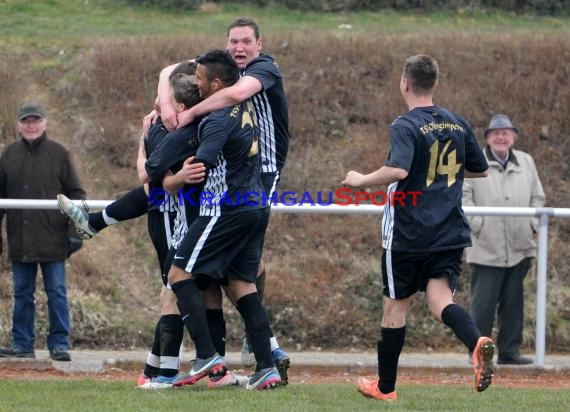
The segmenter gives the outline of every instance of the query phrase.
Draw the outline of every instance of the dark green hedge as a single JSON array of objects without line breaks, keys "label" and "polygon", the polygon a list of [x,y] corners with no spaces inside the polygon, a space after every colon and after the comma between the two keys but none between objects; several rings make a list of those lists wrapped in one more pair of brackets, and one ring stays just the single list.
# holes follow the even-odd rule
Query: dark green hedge
[{"label": "dark green hedge", "polygon": [[307,11],[341,12],[365,10],[374,11],[385,9],[390,9],[398,11],[421,11],[426,12],[443,10],[454,11],[462,9],[486,11],[495,10],[518,13],[550,15],[558,14],[562,12],[567,14],[570,7],[570,0],[314,0],[310,1],[302,0],[238,0],[234,1],[214,0],[127,0],[131,4],[169,8],[196,9],[206,3],[224,3],[253,4],[263,7],[279,5],[289,8]]}]

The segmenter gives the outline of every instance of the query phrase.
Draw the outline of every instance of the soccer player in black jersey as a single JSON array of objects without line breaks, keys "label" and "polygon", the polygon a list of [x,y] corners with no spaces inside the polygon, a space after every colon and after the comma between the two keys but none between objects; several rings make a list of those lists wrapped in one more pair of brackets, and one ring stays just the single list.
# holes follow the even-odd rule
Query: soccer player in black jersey
[{"label": "soccer player in black jersey", "polygon": [[[167,275],[169,267],[168,253],[173,241],[181,236],[180,232],[187,226],[185,222],[197,214],[197,207],[180,208],[178,200],[173,194],[168,202],[154,199],[154,204],[149,204],[149,198],[155,190],[164,194],[162,178],[166,182],[175,177],[168,175],[181,169],[185,160],[197,151],[197,121],[171,133],[163,126],[162,122],[159,118],[147,131],[141,134],[137,163],[140,177],[144,185],[132,190],[100,212],[90,213],[75,205],[63,195],[58,196],[58,202],[62,212],[69,216],[79,232],[87,239],[108,226],[105,222],[117,223],[134,218],[148,213],[148,231],[157,254],[164,286],[161,292],[161,316],[156,326],[153,345],[149,352],[144,370],[137,382],[138,387],[156,389],[170,386],[167,379],[177,374],[179,367],[179,354],[183,336],[183,324],[176,305],[176,298],[167,286]],[[173,104],[181,110],[192,106],[200,100],[195,82],[195,63],[184,62],[177,66],[171,74],[171,79],[190,79],[193,83],[173,96]],[[194,177],[200,177],[200,165],[191,165],[191,172]],[[197,195],[193,202],[198,202]]]},{"label": "soccer player in black jersey", "polygon": [[[162,117],[167,127],[172,128],[189,123],[196,117],[224,107],[234,105],[249,98],[252,100],[259,125],[261,134],[260,142],[262,177],[265,192],[268,199],[276,191],[286,159],[290,139],[288,115],[288,103],[284,92],[283,77],[274,58],[261,52],[263,43],[259,27],[252,18],[242,17],[233,21],[228,27],[226,48],[238,65],[240,72],[240,79],[236,84],[219,91],[192,108],[178,113],[168,106],[167,79],[170,72],[176,65],[169,66],[161,72],[159,84],[159,96],[162,109]],[[289,355],[280,348],[276,338],[271,336],[272,355],[286,385],[288,377],[287,371],[290,365]],[[257,288],[262,300],[265,287],[265,272],[263,261],[258,269]],[[242,363],[250,367],[256,359],[249,352],[247,340],[244,339],[244,349],[242,353]]]},{"label": "soccer player in black jersey", "polygon": [[[150,235],[158,251],[163,285],[160,296],[161,308],[161,316],[157,325],[154,344],[148,356],[144,374],[153,378],[137,386],[144,389],[159,389],[171,387],[178,373],[180,364],[179,353],[183,338],[183,324],[176,303],[176,298],[167,282],[167,274],[171,263],[169,249],[174,248],[185,232],[188,224],[197,214],[197,208],[188,202],[180,203],[178,197],[174,192],[162,202],[156,202],[153,193],[165,194],[163,186],[172,185],[188,157],[194,155],[198,146],[197,135],[197,121],[160,137],[153,133],[156,125],[152,125],[147,138],[141,137],[137,162],[137,169],[141,183],[148,185],[149,196],[156,204],[151,203],[148,218]],[[186,86],[178,93],[173,93],[174,104],[180,108],[189,107],[200,100],[194,76],[180,71],[171,76],[172,89],[178,83]],[[195,65],[193,65],[191,73],[195,73]],[[197,196],[193,197],[194,202],[198,202]]]},{"label": "soccer player in black jersey", "polygon": [[380,334],[377,346],[378,362],[378,378],[372,380],[361,378],[358,382],[358,391],[365,396],[385,401],[397,400],[395,388],[398,360],[405,341],[405,315],[413,295],[418,291],[425,291],[428,308],[436,320],[450,327],[459,339],[473,354],[476,391],[483,391],[490,385],[493,372],[494,343],[490,338],[482,336],[467,311],[452,301],[461,267],[463,248],[471,245],[469,228],[461,207],[463,177],[485,177],[488,166],[468,122],[453,112],[433,104],[433,95],[437,85],[439,69],[435,59],[427,55],[417,55],[406,58],[400,83],[400,91],[410,111],[395,120],[389,129],[390,151],[383,167],[366,175],[350,170],[342,183],[354,187],[377,185],[388,185],[388,201],[385,205],[382,228],[382,271],[384,300]]},{"label": "soccer player in black jersey", "polygon": [[[174,257],[168,278],[176,295],[183,320],[196,347],[196,359],[190,371],[175,382],[175,386],[193,384],[207,374],[225,367],[225,361],[216,351],[208,330],[205,301],[199,290],[206,290],[213,283],[227,283],[227,291],[243,318],[247,332],[251,339],[257,363],[256,371],[250,378],[245,389],[266,389],[281,384],[281,378],[273,363],[270,347],[270,335],[269,320],[255,287],[257,269],[260,262],[264,238],[269,216],[269,208],[262,200],[262,184],[260,175],[259,134],[251,102],[246,101],[215,111],[206,116],[199,125],[199,146],[195,158],[195,163],[203,163],[208,171],[203,190],[199,216],[192,222]],[[220,50],[212,50],[199,57],[197,72],[198,85],[202,97],[206,97],[234,84],[239,79],[239,69],[228,52]]]}]

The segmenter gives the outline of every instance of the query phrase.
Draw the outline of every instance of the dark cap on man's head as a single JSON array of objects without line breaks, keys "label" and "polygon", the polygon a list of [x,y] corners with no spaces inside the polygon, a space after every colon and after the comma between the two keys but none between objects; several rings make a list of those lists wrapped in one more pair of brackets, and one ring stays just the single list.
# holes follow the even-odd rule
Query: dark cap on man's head
[{"label": "dark cap on man's head", "polygon": [[484,136],[487,137],[487,135],[490,131],[498,129],[512,129],[517,135],[519,130],[515,127],[507,116],[503,114],[495,114],[491,119],[488,127],[485,131]]},{"label": "dark cap on man's head", "polygon": [[33,102],[27,102],[21,105],[18,112],[18,120],[22,120],[28,117],[33,116],[41,118],[45,117],[44,111],[40,104]]}]

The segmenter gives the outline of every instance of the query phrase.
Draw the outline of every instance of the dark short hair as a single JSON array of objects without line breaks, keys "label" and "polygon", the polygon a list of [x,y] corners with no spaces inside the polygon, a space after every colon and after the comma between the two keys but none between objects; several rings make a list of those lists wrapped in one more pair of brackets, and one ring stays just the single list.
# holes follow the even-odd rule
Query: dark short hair
[{"label": "dark short hair", "polygon": [[226,50],[214,49],[207,52],[195,59],[197,63],[206,67],[208,81],[212,81],[217,78],[221,80],[226,87],[233,85],[239,80],[239,68],[233,58]]},{"label": "dark short hair", "polygon": [[227,30],[227,36],[229,36],[229,33],[231,29],[238,27],[250,27],[253,29],[256,41],[260,36],[260,31],[259,27],[255,21],[252,18],[248,17],[239,17],[230,24]]},{"label": "dark short hair", "polygon": [[170,75],[169,80],[170,87],[172,88],[174,99],[179,103],[184,104],[187,109],[199,103],[201,100],[196,82],[195,75],[192,75],[179,72]]},{"label": "dark short hair", "polygon": [[405,61],[403,72],[403,77],[410,81],[411,87],[414,93],[421,95],[430,94],[433,90],[437,81],[439,73],[439,69],[437,61],[433,57],[423,54],[408,57]]}]

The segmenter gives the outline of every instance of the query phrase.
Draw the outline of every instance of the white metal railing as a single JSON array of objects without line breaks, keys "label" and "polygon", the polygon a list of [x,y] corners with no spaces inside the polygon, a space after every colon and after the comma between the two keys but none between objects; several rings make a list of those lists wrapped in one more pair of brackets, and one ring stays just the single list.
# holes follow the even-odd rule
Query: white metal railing
[{"label": "white metal railing", "polygon": [[[486,207],[464,206],[465,215],[526,217],[539,217],[537,261],[536,327],[535,342],[535,365],[544,368],[545,356],[546,324],[548,244],[548,225],[549,217],[555,217],[570,218],[570,208],[544,208],[516,207],[512,208],[502,207]],[[289,206],[281,204],[272,205],[272,212],[285,213],[371,214],[381,214],[384,206],[366,205],[352,205],[342,206],[335,204],[327,205],[295,205]],[[13,199],[0,199],[0,209],[58,209],[57,200]],[[102,209],[112,202],[112,200],[89,200],[85,202],[90,209],[95,210]],[[73,201],[78,205],[82,205],[82,201]]]}]

